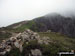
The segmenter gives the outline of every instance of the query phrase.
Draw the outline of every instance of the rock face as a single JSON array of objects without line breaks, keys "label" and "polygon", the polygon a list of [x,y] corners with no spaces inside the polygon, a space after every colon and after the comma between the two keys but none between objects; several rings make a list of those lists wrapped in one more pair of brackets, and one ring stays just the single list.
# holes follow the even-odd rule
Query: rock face
[{"label": "rock face", "polygon": [[[0,55],[5,55],[6,53],[11,51],[14,46],[20,50],[21,53],[23,50],[23,44],[28,44],[30,41],[35,40],[40,44],[49,44],[49,38],[48,37],[40,38],[40,37],[37,33],[32,31],[28,29],[26,29],[23,33],[19,33],[15,36],[13,36],[6,40],[2,40],[4,41],[0,44]],[[42,56],[42,54],[40,50],[38,49],[33,50],[32,48],[31,53],[32,55],[35,56]],[[2,50],[2,51],[1,52],[1,50]]]}]

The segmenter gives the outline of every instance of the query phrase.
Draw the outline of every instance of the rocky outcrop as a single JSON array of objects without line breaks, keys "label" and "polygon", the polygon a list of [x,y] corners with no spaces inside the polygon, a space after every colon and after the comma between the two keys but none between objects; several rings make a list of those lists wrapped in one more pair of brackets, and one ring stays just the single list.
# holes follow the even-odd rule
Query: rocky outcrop
[{"label": "rocky outcrop", "polygon": [[[0,45],[0,55],[5,55],[6,53],[11,51],[14,46],[20,50],[21,53],[23,49],[23,44],[28,44],[30,41],[35,40],[40,44],[49,44],[50,40],[49,42],[49,37],[44,37],[42,38],[38,35],[39,34],[28,29],[26,29],[23,33],[19,33],[15,36],[13,36],[6,40],[3,40],[1,44]],[[32,48],[31,53],[32,55],[35,56],[42,56],[42,54],[40,50],[38,49],[33,50]]]}]

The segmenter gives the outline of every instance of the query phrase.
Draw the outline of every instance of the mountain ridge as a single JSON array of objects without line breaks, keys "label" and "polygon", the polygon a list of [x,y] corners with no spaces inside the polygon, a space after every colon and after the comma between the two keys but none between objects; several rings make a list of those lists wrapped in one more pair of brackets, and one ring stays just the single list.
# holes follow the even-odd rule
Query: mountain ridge
[{"label": "mountain ridge", "polygon": [[64,17],[58,14],[52,15],[51,17],[50,13],[47,17],[47,15],[45,16],[39,17],[32,20],[27,21],[23,21],[9,26],[7,27],[0,28],[0,42],[1,40],[0,47],[0,55],[5,56],[33,56],[31,55],[36,56],[58,56],[58,53],[61,52],[65,51],[66,52],[71,52],[71,50],[75,50],[75,36],[74,38],[75,34],[74,35],[75,31],[75,19]]},{"label": "mountain ridge", "polygon": [[50,13],[52,14],[48,14],[44,16],[33,19],[34,20],[25,21],[18,23],[12,25],[6,28],[10,28],[16,31],[21,32],[19,31],[24,31],[25,28],[28,28],[34,31],[40,32],[44,32],[45,30],[45,32],[49,30],[51,30],[53,32],[58,32],[62,34],[64,34],[71,37],[75,37],[75,33],[74,35],[75,31],[75,26],[74,28],[75,24],[75,19],[69,18],[70,17],[65,17],[57,13]]}]

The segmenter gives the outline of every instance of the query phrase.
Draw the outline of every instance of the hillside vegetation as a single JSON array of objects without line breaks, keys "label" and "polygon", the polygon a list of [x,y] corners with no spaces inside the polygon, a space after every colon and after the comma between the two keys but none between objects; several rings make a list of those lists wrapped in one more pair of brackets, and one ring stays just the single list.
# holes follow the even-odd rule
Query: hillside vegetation
[{"label": "hillside vegetation", "polygon": [[[23,47],[22,53],[21,51],[20,53],[19,48],[17,48],[13,45],[15,43],[14,41],[12,42],[12,39],[11,41],[7,41],[5,41],[9,43],[10,42],[11,42],[14,43],[9,46],[13,47],[11,48],[13,49],[9,48],[12,50],[8,53],[6,53],[6,56],[28,56],[31,52],[31,50],[35,51],[35,50],[39,49],[38,50],[40,54],[40,55],[45,56],[58,56],[58,53],[62,51],[70,52],[71,50],[75,50],[75,19],[73,18],[67,18],[58,14],[50,14],[40,17],[34,19],[29,21],[24,21],[17,23],[14,24],[7,27],[0,28],[0,43],[4,38],[4,40],[9,38],[9,40],[11,39],[10,38],[14,37],[15,40],[15,36],[17,36],[16,39],[16,40],[21,41],[21,43],[19,42],[18,41],[19,45],[23,45],[19,47]],[[18,33],[19,35],[18,37],[17,35]],[[36,31],[37,33],[37,34],[35,33]],[[5,42],[6,45],[7,47],[7,45]],[[14,35],[15,33],[16,35]],[[40,41],[40,45],[39,43]],[[28,30],[29,29],[31,30]],[[22,44],[23,43],[25,44]],[[4,50],[5,52],[5,49]]]},{"label": "hillside vegetation", "polygon": [[[74,18],[70,18],[62,16],[58,14],[50,14],[40,17],[34,19],[26,22],[26,23],[23,24],[21,21],[21,23],[17,23],[16,27],[17,26],[19,27],[15,28],[14,27],[16,26],[13,25],[12,27],[12,25],[8,27],[12,28],[15,32],[22,32],[26,29],[28,28],[34,31],[39,32],[45,32],[49,30],[51,30],[53,32],[58,32],[62,34],[66,35],[70,37],[75,37],[75,19]],[[17,25],[22,24],[19,26]]]},{"label": "hillside vegetation", "polygon": [[[67,37],[67,36],[57,33],[53,32],[38,32],[40,36],[41,39],[42,37],[42,40],[45,36],[45,40],[48,36],[50,38],[49,41],[50,41],[49,44],[40,44],[36,41],[38,40],[32,40],[27,43],[29,44],[26,44],[26,41],[23,45],[23,50],[21,53],[18,48],[14,47],[10,52],[5,55],[8,56],[28,56],[29,54],[30,53],[31,53],[32,48],[33,50],[37,49],[41,50],[42,56],[58,56],[58,53],[61,52],[70,52],[71,50],[75,50],[75,39]],[[24,33],[24,35],[25,35],[25,34]],[[21,36],[21,38],[22,38],[22,37]]]},{"label": "hillside vegetation", "polygon": [[74,42],[75,44],[75,39],[67,37],[66,35],[63,35],[59,33],[51,32],[39,32],[40,36],[42,37],[46,36],[44,37],[49,37],[51,39],[49,40],[53,42],[49,44],[51,45],[51,44],[55,46],[53,47],[56,47],[57,50],[57,48],[62,50],[59,51],[63,50],[63,51],[75,49],[75,45]]}]

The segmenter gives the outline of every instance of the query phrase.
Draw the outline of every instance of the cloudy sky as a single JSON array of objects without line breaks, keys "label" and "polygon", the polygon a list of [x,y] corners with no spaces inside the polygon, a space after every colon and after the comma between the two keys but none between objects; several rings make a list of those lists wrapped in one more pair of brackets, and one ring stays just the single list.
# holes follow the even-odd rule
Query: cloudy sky
[{"label": "cloudy sky", "polygon": [[74,12],[75,8],[75,0],[0,0],[0,27],[6,26],[20,21],[26,20],[30,20],[37,17],[45,15],[49,13],[56,12],[62,13],[67,11],[71,11]]}]

